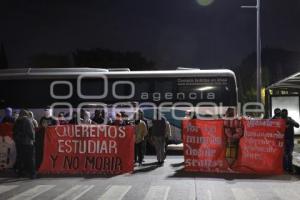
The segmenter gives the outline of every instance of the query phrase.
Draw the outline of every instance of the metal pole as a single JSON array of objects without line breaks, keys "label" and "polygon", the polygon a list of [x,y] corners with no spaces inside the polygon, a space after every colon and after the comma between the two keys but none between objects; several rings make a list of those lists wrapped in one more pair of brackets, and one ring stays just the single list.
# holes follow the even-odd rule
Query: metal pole
[{"label": "metal pole", "polygon": [[255,8],[257,12],[257,17],[256,15],[257,21],[256,40],[257,40],[256,44],[257,48],[256,52],[257,54],[257,63],[256,76],[257,80],[256,84],[257,90],[257,102],[261,102],[261,88],[262,84],[261,75],[261,36],[260,19],[260,14],[261,4],[261,0],[256,0],[257,2],[256,6],[240,6],[243,8]]},{"label": "metal pole", "polygon": [[260,9],[261,7],[260,0],[257,0],[257,34],[257,102],[261,102],[261,87],[262,83],[261,74],[261,41],[260,18]]}]

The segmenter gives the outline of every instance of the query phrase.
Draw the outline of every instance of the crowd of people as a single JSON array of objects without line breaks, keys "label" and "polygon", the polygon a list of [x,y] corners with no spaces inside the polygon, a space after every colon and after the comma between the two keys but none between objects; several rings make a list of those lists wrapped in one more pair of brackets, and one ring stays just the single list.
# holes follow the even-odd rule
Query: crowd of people
[{"label": "crowd of people", "polygon": [[[125,112],[116,112],[114,119],[107,117],[104,110],[96,109],[92,117],[89,111],[81,109],[78,116],[76,111],[70,115],[60,111],[56,117],[52,116],[51,110],[48,108],[44,110],[44,114],[39,121],[36,120],[33,112],[23,109],[17,112],[8,107],[3,111],[5,113],[0,122],[3,123],[13,123],[13,136],[16,146],[17,156],[16,163],[14,168],[18,176],[24,176],[24,174],[29,174],[31,178],[36,178],[36,171],[39,167],[42,161],[43,155],[43,145],[45,130],[46,127],[51,126],[72,124],[70,125],[83,124],[103,124],[121,126],[131,125],[135,127],[135,149],[134,162],[140,166],[143,165],[144,160],[144,156],[146,153],[146,144],[150,143],[154,146],[156,153],[158,166],[162,166],[166,157],[167,138],[171,137],[171,127],[169,122],[163,117],[160,119],[151,120],[151,126],[148,125],[149,121],[144,118],[144,114],[142,110],[139,110],[133,114],[133,118],[129,118]],[[294,127],[299,128],[299,124],[289,116],[287,109],[283,109],[275,108],[273,119],[283,119],[286,123],[286,130],[284,136],[284,150],[283,167],[288,172],[293,173],[292,160],[292,156],[294,145]],[[187,111],[186,114],[185,119],[192,119],[191,115],[192,113]],[[68,118],[71,120],[66,120]]]},{"label": "crowd of people", "polygon": [[[135,126],[135,147],[134,164],[143,165],[144,160],[144,156],[146,152],[146,145],[148,142],[152,144],[156,150],[158,165],[162,167],[166,156],[166,141],[169,136],[170,138],[171,130],[169,122],[164,118],[157,120],[151,120],[153,126],[149,127],[148,122],[144,117],[144,114],[142,110],[138,110],[131,119],[128,116],[124,111],[116,113],[114,119],[106,117],[106,114],[104,110],[96,109],[93,116],[91,116],[90,112],[83,109],[78,112],[74,111],[71,116],[63,112],[59,112],[57,116],[53,116],[50,108],[45,109],[43,115],[39,121],[36,120],[32,111],[23,109],[18,112],[13,112],[12,108],[5,108],[5,114],[0,122],[13,124],[13,138],[15,142],[17,154],[16,163],[14,168],[18,176],[28,175],[32,178],[36,178],[36,171],[41,164],[43,157],[43,147],[45,128],[49,126],[63,125],[92,124],[102,124],[120,126],[130,125]],[[66,120],[68,118],[71,120]]]}]

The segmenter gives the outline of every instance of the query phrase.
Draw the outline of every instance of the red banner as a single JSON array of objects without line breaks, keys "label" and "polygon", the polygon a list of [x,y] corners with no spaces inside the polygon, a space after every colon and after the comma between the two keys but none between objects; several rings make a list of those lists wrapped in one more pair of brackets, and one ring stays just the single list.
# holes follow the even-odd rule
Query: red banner
[{"label": "red banner", "polygon": [[247,173],[276,174],[280,174],[283,173],[283,155],[284,153],[283,148],[284,144],[285,120],[248,120],[244,122],[244,136],[240,139],[239,143],[238,158],[234,166],[235,170]]},{"label": "red banner", "polygon": [[9,123],[3,123],[1,124],[0,125],[0,136],[9,136],[11,139],[13,135],[13,124]]},{"label": "red banner", "polygon": [[130,126],[111,126],[89,125],[72,125],[67,126],[48,127],[45,134],[43,161],[38,173],[65,174],[119,174],[133,171],[134,151],[134,127]]},{"label": "red banner", "polygon": [[279,174],[283,172],[282,166],[283,150],[283,139],[285,128],[285,124],[283,120],[242,120],[235,119],[231,120],[189,120],[183,121],[183,135],[184,149],[185,171],[213,172],[244,173],[269,174]]},{"label": "red banner", "polygon": [[13,135],[13,124],[9,123],[2,123],[4,124],[0,124],[0,170],[8,169],[13,167],[15,163],[16,159],[16,147],[12,137]]},{"label": "red banner", "polygon": [[226,171],[227,167],[227,164],[225,160],[225,136],[223,132],[223,120],[211,120],[207,121],[197,120],[188,120],[183,122],[183,132],[184,150],[185,170],[188,171],[218,172]]}]

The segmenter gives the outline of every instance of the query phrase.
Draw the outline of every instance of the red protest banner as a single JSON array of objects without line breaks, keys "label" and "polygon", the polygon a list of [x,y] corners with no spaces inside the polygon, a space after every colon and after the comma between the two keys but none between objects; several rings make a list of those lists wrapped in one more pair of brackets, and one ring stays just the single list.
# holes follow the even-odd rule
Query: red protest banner
[{"label": "red protest banner", "polygon": [[9,136],[11,139],[13,135],[13,124],[11,123],[3,123],[1,124],[0,125],[0,136]]},{"label": "red protest banner", "polygon": [[283,120],[251,120],[234,119],[230,120],[189,120],[183,121],[183,135],[184,149],[185,171],[212,172],[245,173],[268,174],[281,174],[283,171],[282,167],[283,149],[283,139],[285,128],[285,124]]},{"label": "red protest banner", "polygon": [[234,166],[234,169],[240,172],[246,173],[269,174],[279,174],[283,173],[283,150],[284,140],[285,124],[284,120],[245,120],[243,124],[244,124],[244,134],[240,141],[239,145],[238,158]]},{"label": "red protest banner", "polygon": [[183,123],[183,134],[184,150],[185,170],[188,171],[214,172],[222,172],[226,171],[228,167],[227,163],[225,159],[225,137],[223,129],[223,120],[204,120],[206,121],[198,120],[184,120]]},{"label": "red protest banner", "polygon": [[15,163],[16,159],[16,148],[15,143],[12,137],[13,137],[13,124],[9,123],[2,123],[4,124],[0,124],[0,170],[8,169],[13,167]]},{"label": "red protest banner", "polygon": [[134,127],[130,126],[123,127],[125,126],[75,125],[68,125],[64,126],[48,127],[45,134],[43,161],[38,173],[63,174],[118,174],[133,171],[134,149]]}]

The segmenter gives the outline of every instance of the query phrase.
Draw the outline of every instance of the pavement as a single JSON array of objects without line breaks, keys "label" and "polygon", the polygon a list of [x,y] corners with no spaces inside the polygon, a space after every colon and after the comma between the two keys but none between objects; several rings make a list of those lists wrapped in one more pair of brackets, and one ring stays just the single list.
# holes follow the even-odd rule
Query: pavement
[{"label": "pavement", "polygon": [[300,199],[300,177],[297,175],[292,175],[286,174],[278,176],[265,176],[222,174],[188,173],[183,171],[183,156],[168,156],[163,167],[159,167],[155,164],[156,160],[154,156],[146,156],[144,166],[136,167],[134,173],[115,176],[88,176],[84,177],[80,176],[64,177],[43,177],[33,180],[25,178],[17,178],[12,174],[2,174],[0,181],[0,199],[3,200],[24,200],[39,199],[48,200],[53,199],[57,200],[66,199],[70,200],[85,199],[92,200],[96,199],[101,200],[199,200],[252,200],[256,199],[267,200],[295,200]]}]

